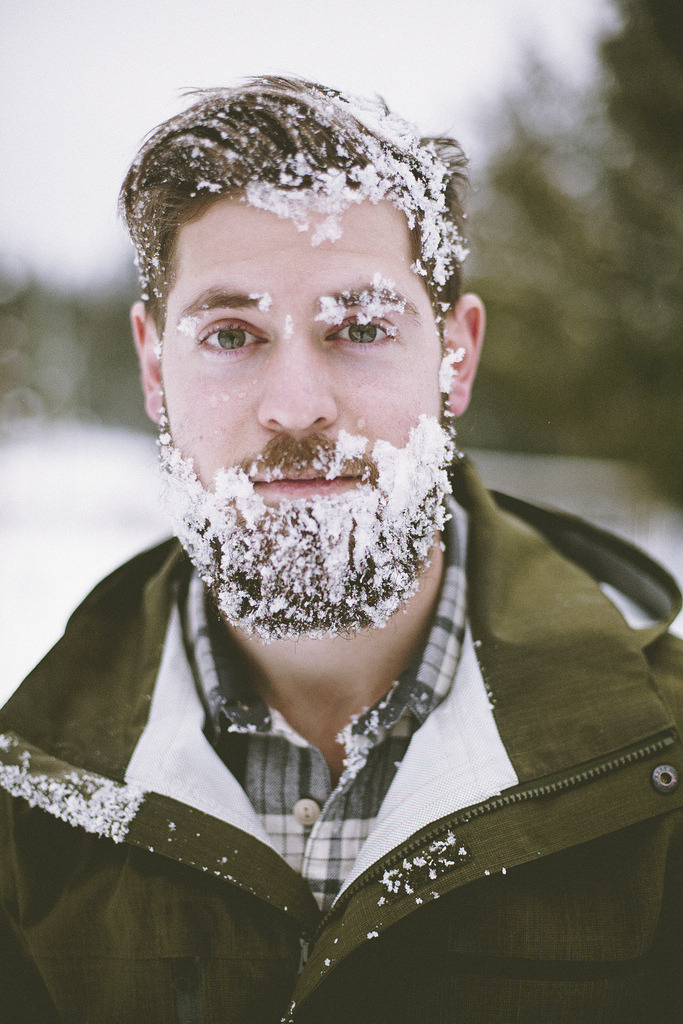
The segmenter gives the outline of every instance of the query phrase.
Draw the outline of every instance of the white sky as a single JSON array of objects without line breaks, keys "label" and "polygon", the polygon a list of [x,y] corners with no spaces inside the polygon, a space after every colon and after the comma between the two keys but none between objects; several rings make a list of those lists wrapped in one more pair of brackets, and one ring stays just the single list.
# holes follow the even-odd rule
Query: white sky
[{"label": "white sky", "polygon": [[478,117],[514,79],[524,47],[532,45],[564,70],[572,81],[589,79],[595,64],[594,41],[599,30],[615,23],[610,0],[322,0],[204,0],[200,3],[81,0],[5,0],[0,5],[0,175],[0,255],[66,283],[85,283],[114,273],[130,253],[115,211],[119,184],[146,131],[184,106],[179,93],[189,87],[231,84],[245,76],[263,73],[297,74],[357,93],[381,93],[395,111],[414,121],[426,132],[453,131],[476,159],[486,142],[478,128]]}]

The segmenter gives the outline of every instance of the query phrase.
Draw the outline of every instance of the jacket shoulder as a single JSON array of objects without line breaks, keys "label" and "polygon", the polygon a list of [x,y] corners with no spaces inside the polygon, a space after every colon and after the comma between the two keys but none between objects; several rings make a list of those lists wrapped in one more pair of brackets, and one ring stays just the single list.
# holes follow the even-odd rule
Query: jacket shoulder
[{"label": "jacket shoulder", "polygon": [[140,552],[105,576],[88,594],[72,613],[68,621],[70,625],[82,615],[103,604],[122,605],[130,607],[131,598],[135,595],[141,596],[148,581],[153,578],[169,564],[175,567],[183,557],[178,540],[172,537]]},{"label": "jacket shoulder", "polygon": [[500,508],[517,516],[535,528],[564,556],[587,571],[596,579],[611,586],[641,607],[654,619],[669,625],[681,610],[683,600],[679,587],[672,575],[661,565],[631,542],[576,515],[545,506],[535,505],[518,498],[498,492],[491,493]]},{"label": "jacket shoulder", "polygon": [[642,635],[645,644],[659,637],[681,612],[682,596],[676,581],[668,571],[634,544],[574,514],[487,489],[469,459],[462,455],[452,466],[450,477],[454,497],[469,513],[470,521],[484,546],[504,553],[507,559],[528,553],[524,537],[530,531],[567,560],[600,584],[607,584],[643,610],[654,625]]},{"label": "jacket shoulder", "polygon": [[492,496],[500,508],[517,516],[535,528],[562,554],[598,580],[640,607],[652,619],[652,624],[635,631],[641,634],[644,655],[650,668],[652,682],[681,731],[683,727],[683,639],[667,629],[681,611],[682,596],[676,581],[666,569],[632,543],[575,515],[535,504],[494,491]]},{"label": "jacket shoulder", "polygon": [[100,582],[71,615],[63,636],[32,671],[0,711],[0,732],[13,731],[38,748],[73,764],[92,767],[115,778],[121,777],[147,715],[177,585],[187,561],[177,540],[168,540],[135,556]]}]

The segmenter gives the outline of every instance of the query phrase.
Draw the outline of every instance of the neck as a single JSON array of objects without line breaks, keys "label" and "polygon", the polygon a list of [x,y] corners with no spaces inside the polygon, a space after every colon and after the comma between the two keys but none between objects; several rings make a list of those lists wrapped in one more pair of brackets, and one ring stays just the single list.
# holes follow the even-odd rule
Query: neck
[{"label": "neck", "polygon": [[384,628],[371,628],[352,635],[328,636],[318,639],[303,638],[266,643],[236,627],[227,626],[249,661],[253,685],[268,705],[278,710],[298,733],[321,750],[326,759],[335,783],[341,773],[345,752],[336,737],[350,720],[384,696],[425,641],[437,602],[443,567],[443,554],[438,541],[433,548],[430,564],[421,573],[417,590],[390,619]]}]

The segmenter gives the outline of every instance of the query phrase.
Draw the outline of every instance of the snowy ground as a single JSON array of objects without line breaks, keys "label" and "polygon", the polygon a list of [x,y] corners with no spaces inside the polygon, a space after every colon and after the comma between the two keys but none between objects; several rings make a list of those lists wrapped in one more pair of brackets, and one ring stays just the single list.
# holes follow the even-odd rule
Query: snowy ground
[{"label": "snowy ground", "polygon": [[169,533],[159,506],[154,439],[95,427],[51,426],[26,430],[23,438],[17,435],[0,449],[0,620],[2,627],[0,634],[0,705],[27,672],[60,636],[70,613],[96,582],[127,558]]},{"label": "snowy ground", "polygon": [[[97,581],[128,557],[169,533],[159,505],[155,447],[153,439],[88,425],[24,427],[0,446],[0,666],[0,706],[28,671],[60,636],[69,614]],[[683,516],[669,509],[653,506],[633,497],[632,478],[618,467],[599,464],[481,454],[479,461],[488,480],[502,489],[566,507],[618,529],[650,551],[683,581]],[[678,619],[678,630],[683,636],[683,619]],[[578,502],[577,494],[588,495]]]}]

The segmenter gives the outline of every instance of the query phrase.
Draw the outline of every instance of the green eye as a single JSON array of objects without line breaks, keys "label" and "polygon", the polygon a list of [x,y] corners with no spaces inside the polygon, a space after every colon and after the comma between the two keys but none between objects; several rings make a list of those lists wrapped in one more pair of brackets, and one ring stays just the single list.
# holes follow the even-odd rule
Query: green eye
[{"label": "green eye", "polygon": [[357,323],[348,326],[348,334],[349,340],[358,343],[369,343],[373,342],[377,339],[378,331],[378,327],[373,324],[363,324]]},{"label": "green eye", "polygon": [[219,347],[225,350],[239,349],[245,345],[247,338],[247,332],[241,328],[226,328],[215,331],[215,337]]}]

